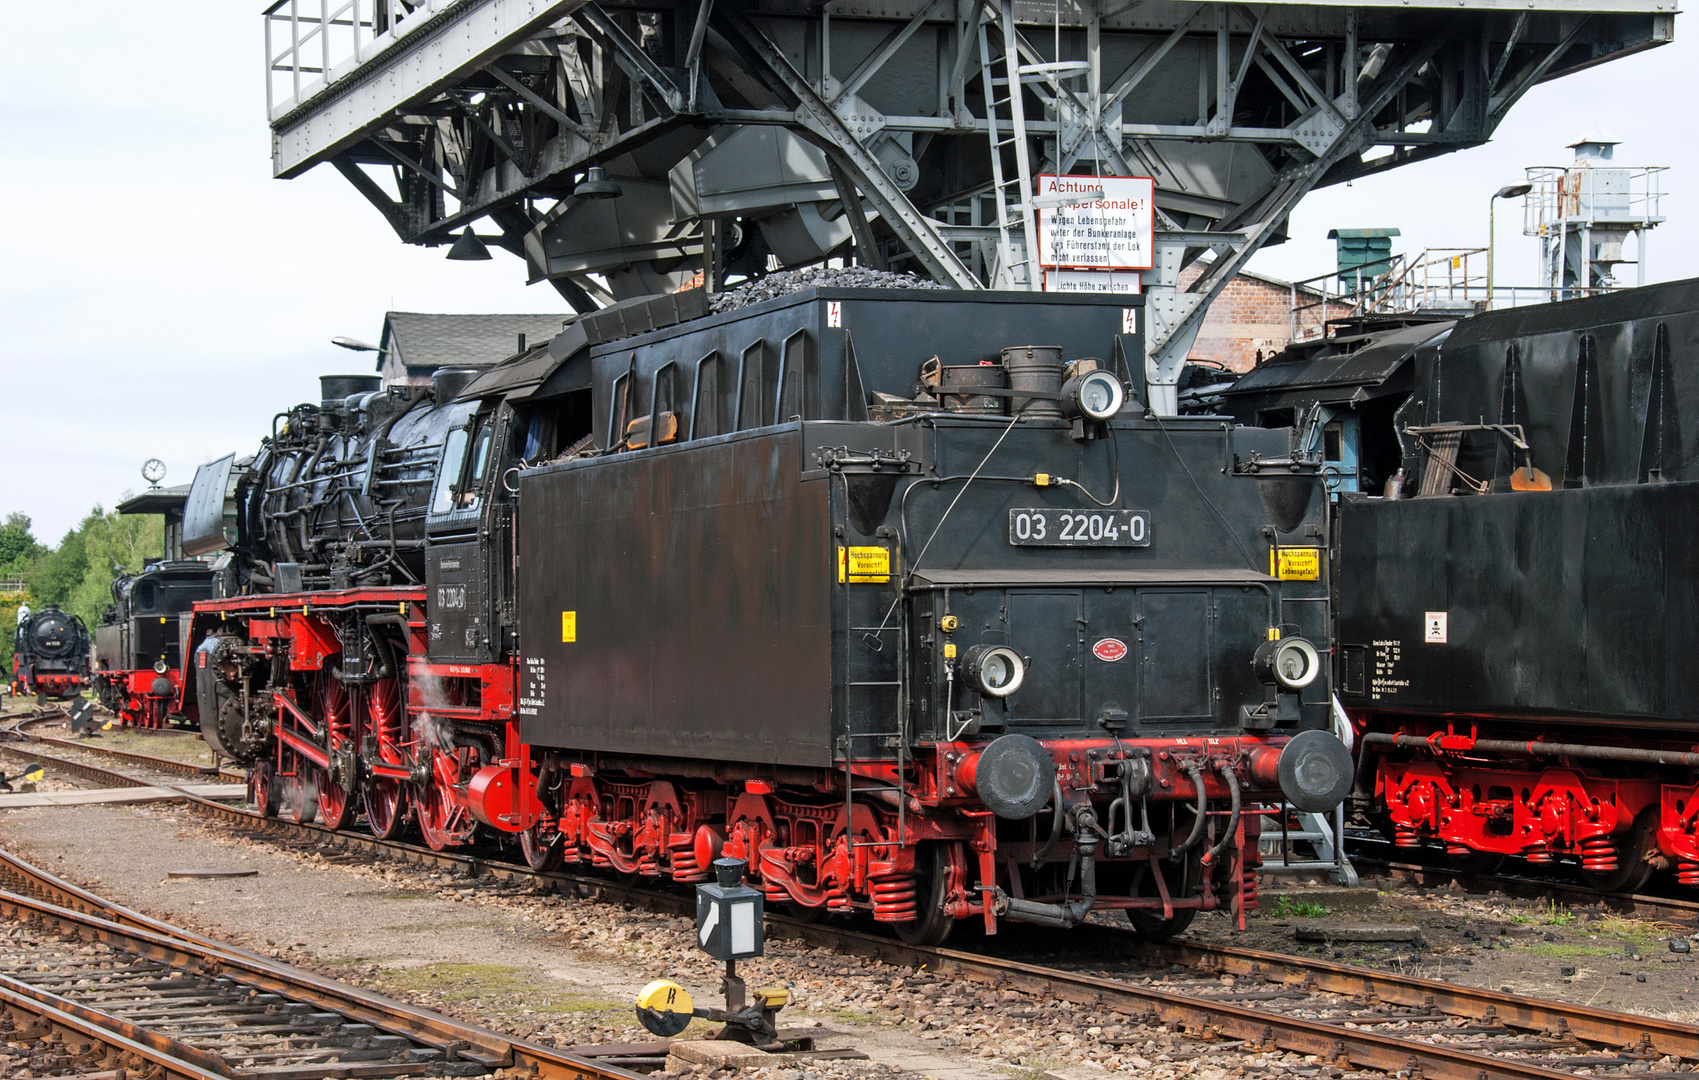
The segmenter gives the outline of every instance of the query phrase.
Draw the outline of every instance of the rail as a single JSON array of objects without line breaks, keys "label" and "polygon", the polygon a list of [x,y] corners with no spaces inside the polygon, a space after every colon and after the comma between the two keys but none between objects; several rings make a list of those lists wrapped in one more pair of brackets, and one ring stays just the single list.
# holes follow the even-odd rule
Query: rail
[{"label": "rail", "polygon": [[[1147,1021],[1244,1040],[1255,1047],[1294,1050],[1332,1061],[1424,1076],[1473,1080],[1482,1075],[1529,1079],[1573,1076],[1578,1065],[1614,1070],[1665,1055],[1699,1058],[1699,1027],[1592,1007],[1458,986],[1342,964],[1201,942],[1138,943],[1128,931],[1094,925],[1077,930],[1105,934],[1121,942],[1125,953],[1147,960],[1187,965],[1191,983],[1143,983],[1034,965],[958,950],[910,946],[886,937],[768,915],[770,931],[827,947],[1003,989],[1018,989],[1047,998],[1101,1006]],[[620,885],[587,875],[547,872],[287,821],[190,796],[191,809],[253,830],[316,839],[327,844],[516,882],[547,883],[564,892],[613,897],[681,914],[689,909],[688,896]],[[1220,974],[1242,975],[1238,993],[1223,985]],[[1318,1007],[1336,1015],[1316,1017]]]},{"label": "rail", "polygon": [[[201,980],[222,978],[247,989],[307,1005],[433,1050],[453,1062],[457,1057],[493,1069],[506,1069],[542,1080],[634,1080],[639,1075],[611,1065],[597,1063],[311,974],[111,904],[7,854],[0,854],[0,873],[37,896],[0,890],[0,914],[15,923],[43,925],[58,933],[70,933]],[[232,1075],[204,1050],[182,1044],[146,1027],[105,1014],[90,1005],[80,1005],[27,986],[18,993],[30,993],[59,1011],[75,1012],[103,1042],[112,1034],[191,1064],[191,1070],[167,1068],[170,1076]],[[322,1067],[318,1075],[343,1075],[334,1065]],[[265,1071],[272,1076],[292,1071],[273,1067]]]}]

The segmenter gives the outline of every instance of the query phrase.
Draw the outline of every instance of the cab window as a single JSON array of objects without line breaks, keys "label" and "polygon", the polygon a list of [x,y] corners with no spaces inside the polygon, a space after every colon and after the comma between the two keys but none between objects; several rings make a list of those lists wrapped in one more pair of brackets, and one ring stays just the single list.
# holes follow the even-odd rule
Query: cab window
[{"label": "cab window", "polygon": [[448,432],[443,445],[443,453],[430,508],[431,516],[448,514],[455,509],[455,489],[459,486],[469,435],[466,427],[455,427]]}]

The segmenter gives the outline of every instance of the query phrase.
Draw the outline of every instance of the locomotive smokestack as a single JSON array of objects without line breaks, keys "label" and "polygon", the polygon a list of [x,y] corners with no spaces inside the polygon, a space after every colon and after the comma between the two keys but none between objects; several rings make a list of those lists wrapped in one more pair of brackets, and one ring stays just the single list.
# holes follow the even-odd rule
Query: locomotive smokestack
[{"label": "locomotive smokestack", "polygon": [[444,367],[432,372],[432,387],[436,402],[439,406],[452,400],[468,385],[482,373],[480,369],[464,367]]},{"label": "locomotive smokestack", "polygon": [[320,377],[321,389],[321,407],[328,412],[340,413],[345,398],[353,394],[375,391],[381,388],[381,377],[374,375],[327,375]]}]

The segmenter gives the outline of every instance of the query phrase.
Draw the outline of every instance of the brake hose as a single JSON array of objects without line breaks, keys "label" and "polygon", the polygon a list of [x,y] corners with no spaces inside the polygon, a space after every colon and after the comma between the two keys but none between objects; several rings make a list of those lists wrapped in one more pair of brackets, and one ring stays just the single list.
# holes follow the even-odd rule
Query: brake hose
[{"label": "brake hose", "polygon": [[1185,771],[1192,778],[1197,794],[1196,819],[1190,834],[1184,842],[1170,851],[1170,857],[1176,859],[1195,846],[1202,836],[1206,820],[1207,796],[1206,786],[1202,773],[1202,764],[1190,761],[1185,767]]}]

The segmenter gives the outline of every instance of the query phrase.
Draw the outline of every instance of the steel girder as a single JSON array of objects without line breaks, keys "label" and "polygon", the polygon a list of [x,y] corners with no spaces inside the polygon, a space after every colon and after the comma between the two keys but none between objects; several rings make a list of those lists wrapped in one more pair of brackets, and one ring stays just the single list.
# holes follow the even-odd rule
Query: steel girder
[{"label": "steel girder", "polygon": [[[571,196],[586,167],[599,163],[635,190],[671,184],[675,196],[669,221],[657,187],[643,243],[631,247],[649,282],[700,266],[706,217],[722,218],[728,236],[764,231],[787,209],[722,200],[710,213],[679,197],[679,168],[744,128],[770,128],[820,149],[817,243],[855,245],[865,261],[906,267],[961,287],[977,287],[993,274],[992,101],[1008,97],[1007,71],[1019,72],[1024,155],[1001,141],[1003,172],[1031,187],[1027,170],[1151,176],[1156,184],[1158,266],[1148,273],[1150,375],[1159,386],[1176,375],[1206,305],[1261,244],[1279,239],[1292,206],[1312,189],[1483,142],[1533,84],[1671,40],[1672,0],[1541,0],[1413,9],[1400,3],[1245,4],[1155,0],[872,0],[871,4],[790,0],[471,0],[422,6],[398,26],[343,0],[327,0],[316,40],[299,8],[274,5],[267,20],[288,23],[291,46],[268,45],[276,173],[287,177],[331,160],[410,243],[440,244],[461,227],[490,218],[507,250],[528,253],[533,280],[549,278],[578,305],[612,294],[598,270],[619,252],[584,255],[571,241],[578,221],[600,221]],[[1184,295],[1174,283],[1180,266],[1212,247],[1221,255]],[[327,45],[338,25],[367,40],[340,66]]]}]

